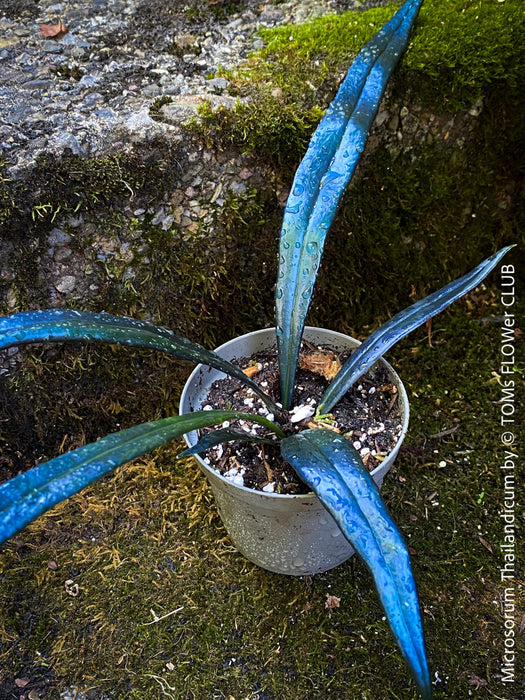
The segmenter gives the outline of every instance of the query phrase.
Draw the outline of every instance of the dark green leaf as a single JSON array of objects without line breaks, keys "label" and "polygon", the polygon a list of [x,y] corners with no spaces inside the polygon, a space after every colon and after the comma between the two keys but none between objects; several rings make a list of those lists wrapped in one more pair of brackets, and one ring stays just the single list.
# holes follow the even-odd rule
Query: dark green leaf
[{"label": "dark green leaf", "polygon": [[431,699],[432,690],[426,658],[420,609],[408,551],[404,542],[381,499],[379,491],[354,448],[347,439],[326,429],[312,429],[287,438],[281,442],[281,452],[301,478],[317,495],[323,504],[335,519],[343,533],[369,567],[392,630],[424,699]]},{"label": "dark green leaf", "polygon": [[279,417],[280,411],[273,401],[250,379],[236,366],[209,350],[184,338],[177,336],[169,330],[150,323],[126,317],[116,316],[106,313],[95,313],[82,311],[53,309],[27,312],[0,318],[0,349],[27,343],[71,341],[104,342],[128,346],[154,349],[196,363],[202,363],[215,368],[238,379],[251,388],[264,402],[273,414]]},{"label": "dark green leaf", "polygon": [[308,150],[296,173],[286,208],[281,232],[278,275],[276,286],[276,319],[281,379],[281,394],[283,406],[289,408],[301,338],[327,232],[335,216],[340,198],[351,178],[368,136],[368,131],[374,118],[389,77],[406,45],[411,27],[417,15],[422,0],[409,0],[358,54],[336,96],[312,137]]},{"label": "dark green leaf", "polygon": [[513,246],[507,246],[484,261],[470,272],[397,314],[370,335],[353,353],[343,366],[323,396],[318,407],[318,414],[328,413],[358,378],[364,374],[385,352],[403,337],[432,317],[479,284]]},{"label": "dark green leaf", "polygon": [[279,428],[263,417],[231,411],[211,410],[181,415],[146,423],[106,436],[100,440],[55,458],[20,475],[0,486],[0,543],[13,535],[51,507],[84,488],[97,479],[123,464],[188,432],[228,420],[239,419],[258,422],[278,434],[283,435]]},{"label": "dark green leaf", "polygon": [[207,433],[194,445],[188,448],[178,455],[178,459],[196,454],[199,454],[222,443],[234,441],[246,442],[263,444],[275,446],[279,444],[277,441],[254,435],[246,431],[223,428]]}]

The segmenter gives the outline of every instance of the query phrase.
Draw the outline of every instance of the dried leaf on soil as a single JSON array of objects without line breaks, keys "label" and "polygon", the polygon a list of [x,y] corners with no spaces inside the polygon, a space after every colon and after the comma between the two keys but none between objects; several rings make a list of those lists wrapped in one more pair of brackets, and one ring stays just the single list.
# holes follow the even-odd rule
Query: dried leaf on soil
[{"label": "dried leaf on soil", "polygon": [[67,27],[62,23],[58,23],[60,24],[50,25],[44,24],[40,25],[40,29],[41,35],[47,38],[54,39],[59,39],[63,37],[68,31]]},{"label": "dried leaf on soil", "polygon": [[480,536],[479,535],[479,540],[484,547],[489,551],[492,553],[493,553],[492,547],[491,546],[485,539]]},{"label": "dried leaf on soil", "polygon": [[322,376],[329,381],[333,379],[339,371],[341,367],[341,363],[337,355],[329,351],[323,350],[317,350],[310,354],[300,354],[299,359],[299,368],[313,372]]},{"label": "dried leaf on soil", "polygon": [[474,686],[476,690],[487,685],[487,681],[475,675],[471,675],[469,679],[469,685]]}]

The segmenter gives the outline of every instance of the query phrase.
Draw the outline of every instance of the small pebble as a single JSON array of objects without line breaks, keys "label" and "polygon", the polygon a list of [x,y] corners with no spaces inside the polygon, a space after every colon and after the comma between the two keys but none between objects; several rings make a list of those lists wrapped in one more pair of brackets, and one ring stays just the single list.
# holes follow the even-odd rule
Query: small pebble
[{"label": "small pebble", "polygon": [[314,407],[310,405],[301,405],[293,408],[291,412],[290,419],[292,423],[297,423],[310,417],[315,413]]}]

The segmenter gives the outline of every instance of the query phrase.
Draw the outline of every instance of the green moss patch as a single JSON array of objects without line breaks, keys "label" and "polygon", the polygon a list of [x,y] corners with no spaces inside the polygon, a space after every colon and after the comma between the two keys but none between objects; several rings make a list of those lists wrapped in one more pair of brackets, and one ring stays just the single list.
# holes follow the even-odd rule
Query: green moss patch
[{"label": "green moss patch", "polygon": [[224,108],[213,109],[206,103],[199,109],[198,118],[193,120],[190,129],[205,140],[207,144],[224,148],[233,145],[245,153],[256,153],[275,167],[282,168],[296,162],[297,156],[305,151],[312,132],[322,116],[322,112],[317,108],[299,112],[297,105],[284,102],[278,94],[263,89],[258,91],[249,103],[241,102],[232,110]]},{"label": "green moss patch", "polygon": [[441,103],[448,108],[457,109],[465,108],[484,95],[495,86],[504,84],[508,90],[522,90],[525,65],[525,50],[521,39],[525,31],[525,18],[520,0],[506,0],[502,2],[488,3],[481,0],[454,0],[444,3],[437,0],[425,0],[420,15],[420,30],[414,34],[413,42],[404,62],[406,71],[415,70],[423,75],[429,88],[428,97],[435,108]]},{"label": "green moss patch", "polygon": [[[23,241],[34,229],[50,228],[61,217],[94,210],[98,205],[134,199],[137,189],[145,196],[150,186],[156,181],[168,183],[170,179],[157,172],[157,166],[153,158],[141,157],[140,149],[135,152],[114,154],[96,158],[84,158],[71,154],[58,158],[50,154],[39,157],[34,166],[24,179],[14,181],[5,174],[6,162],[0,164],[0,197],[0,202],[5,204],[0,210],[0,230],[12,237],[16,232]],[[165,144],[161,147],[169,152],[169,147]],[[52,171],[53,177],[48,176]]]},{"label": "green moss patch", "polygon": [[[416,71],[423,80],[425,90],[417,89],[418,98],[426,100],[435,108],[459,109],[468,107],[492,86],[503,83],[513,90],[522,85],[525,64],[525,53],[521,39],[525,31],[525,20],[521,0],[489,3],[478,0],[451,0],[445,3],[438,0],[424,0],[410,45],[402,62],[402,73],[406,76]],[[265,75],[296,95],[299,85],[314,88],[331,73],[346,71],[349,61],[392,15],[393,7],[381,7],[360,13],[348,12],[341,15],[325,16],[303,25],[264,30],[260,34],[269,43],[261,53],[257,66]],[[413,75],[404,81],[405,85],[413,80]],[[302,81],[296,80],[301,75]]]}]

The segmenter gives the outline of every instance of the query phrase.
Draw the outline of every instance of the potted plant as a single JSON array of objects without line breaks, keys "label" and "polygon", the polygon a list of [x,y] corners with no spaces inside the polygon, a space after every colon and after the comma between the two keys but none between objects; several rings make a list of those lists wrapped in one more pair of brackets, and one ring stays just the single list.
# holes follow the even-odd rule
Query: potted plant
[{"label": "potted plant", "polygon": [[[198,463],[210,482],[222,521],[237,549],[253,562],[265,569],[281,574],[308,575],[323,572],[340,564],[355,553],[353,547],[341,534],[341,530],[314,493],[295,494],[276,491],[273,482],[264,490],[245,487],[232,470],[224,477],[199,454],[206,445],[204,438],[199,441],[197,430],[184,435],[189,448],[179,456],[195,454]],[[409,412],[408,397],[399,376],[388,363],[381,359],[381,363],[391,384],[399,415],[399,431],[393,448],[369,474],[379,488],[398,452],[408,428]],[[225,375],[200,364],[189,377],[181,395],[179,412],[183,414],[193,412],[208,404],[210,388]],[[216,352],[227,360],[252,356],[276,347],[275,328],[270,328],[252,332],[234,339],[217,348]],[[315,347],[329,348],[337,354],[358,348],[359,342],[341,333],[307,326],[304,330],[303,339]],[[297,421],[295,430],[299,431],[309,421],[308,414],[305,419]],[[255,411],[264,412],[264,406],[254,406],[254,400],[247,399]],[[268,459],[268,448],[265,444],[265,458]],[[208,441],[215,436],[208,434],[205,439]],[[234,433],[228,425],[232,438]]]},{"label": "potted plant", "polygon": [[[370,569],[393,632],[423,698],[431,698],[432,688],[426,659],[420,611],[407,548],[383,504],[376,484],[349,440],[327,428],[324,419],[355,382],[382,357],[393,344],[474,287],[496,266],[510,247],[500,250],[466,275],[400,312],[368,337],[346,360],[317,405],[314,426],[295,433],[288,428],[295,374],[307,313],[326,235],[336,212],[337,204],[354,171],[388,79],[406,45],[422,0],[408,0],[357,56],[338,93],[318,127],[297,172],[287,204],[281,232],[276,297],[276,337],[280,375],[280,402],[273,399],[238,367],[224,357],[150,323],[109,314],[57,309],[25,312],[0,319],[0,349],[27,343],[69,341],[103,342],[154,349],[207,366],[239,379],[266,405],[266,415],[228,410],[199,410],[132,427],[43,463],[0,486],[0,542],[10,537],[49,508],[128,461],[182,435],[239,418],[264,426],[273,437],[258,438],[263,443],[270,439],[316,497]],[[195,452],[221,441],[239,440],[238,432],[221,426],[191,448]],[[352,552],[347,546],[342,559]]]}]

